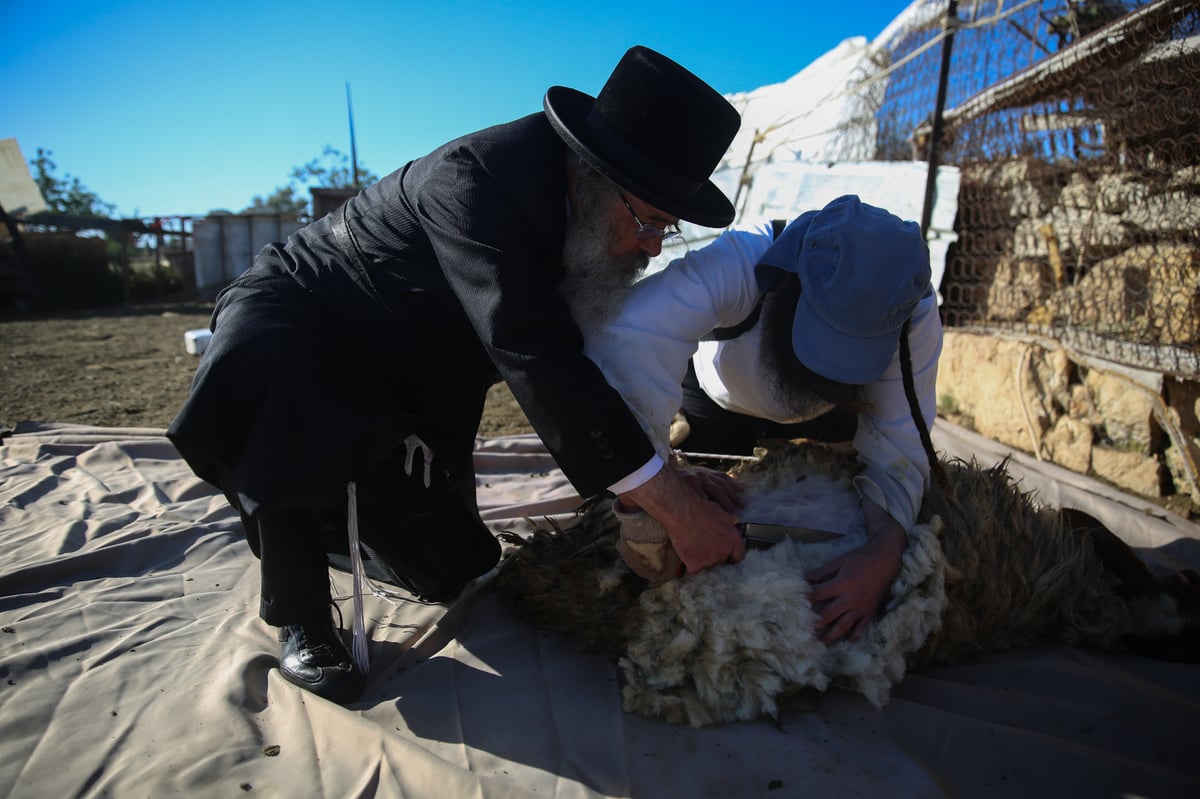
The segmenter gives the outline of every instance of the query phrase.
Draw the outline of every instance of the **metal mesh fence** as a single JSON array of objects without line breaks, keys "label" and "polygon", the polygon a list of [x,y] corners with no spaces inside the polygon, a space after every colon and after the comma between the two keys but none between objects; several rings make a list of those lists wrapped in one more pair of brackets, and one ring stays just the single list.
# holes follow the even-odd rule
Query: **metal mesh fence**
[{"label": "metal mesh fence", "polygon": [[[876,110],[876,160],[925,159],[933,139],[936,161],[960,168],[956,242],[949,247],[941,286],[946,326],[1049,337],[1076,351],[1188,379],[1200,376],[1200,1],[1180,0],[1149,2],[965,2],[953,9],[958,23],[946,25],[948,3],[938,1],[910,6],[901,25],[876,57],[883,62],[871,83],[886,77],[886,91]],[[940,84],[945,95],[940,127],[935,117]],[[951,55],[945,73],[941,66],[948,43]],[[878,90],[862,88],[860,97],[878,96]]]}]

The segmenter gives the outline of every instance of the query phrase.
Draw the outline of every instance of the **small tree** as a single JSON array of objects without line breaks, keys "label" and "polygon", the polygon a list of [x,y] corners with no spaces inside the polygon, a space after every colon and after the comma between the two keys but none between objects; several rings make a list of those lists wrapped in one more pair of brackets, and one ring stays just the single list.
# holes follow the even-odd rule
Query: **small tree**
[{"label": "small tree", "polygon": [[375,183],[379,178],[360,164],[357,169],[357,177],[353,175],[354,165],[350,164],[349,156],[327,144],[322,155],[326,163],[322,163],[320,159],[315,158],[303,166],[293,168],[291,175],[293,181],[320,188],[332,188],[336,189],[359,188]]},{"label": "small tree", "polygon": [[367,186],[380,179],[359,163],[357,181],[353,177],[354,168],[348,155],[327,144],[322,155],[301,166],[294,167],[290,173],[291,183],[277,188],[273,193],[265,197],[259,195],[253,196],[251,204],[240,213],[269,213],[292,214],[305,219],[310,213],[310,201],[309,188],[326,188],[341,189]]},{"label": "small tree", "polygon": [[[126,298],[127,252],[129,235],[106,224],[104,241],[93,234],[69,234],[32,238],[28,240],[32,285],[31,301],[43,310],[117,305]],[[109,220],[115,213],[115,205],[105,202],[95,193],[87,189],[78,178],[68,174],[59,177],[51,151],[39,147],[30,163],[32,176],[46,203],[48,213],[54,215]],[[38,221],[38,215],[33,215],[20,221],[35,232],[89,230],[88,225],[67,221],[62,225],[49,225]]]},{"label": "small tree", "polygon": [[250,204],[240,213],[247,214],[261,213],[289,215],[303,217],[308,213],[309,199],[300,194],[296,186],[288,185],[276,189],[273,193],[267,196],[255,195],[252,199]]},{"label": "small tree", "polygon": [[34,179],[40,190],[50,212],[60,214],[84,217],[110,217],[115,211],[115,205],[102,201],[99,196],[85,187],[77,177],[67,174],[60,178],[55,175],[57,166],[52,159],[53,152],[39,147],[31,163]]}]

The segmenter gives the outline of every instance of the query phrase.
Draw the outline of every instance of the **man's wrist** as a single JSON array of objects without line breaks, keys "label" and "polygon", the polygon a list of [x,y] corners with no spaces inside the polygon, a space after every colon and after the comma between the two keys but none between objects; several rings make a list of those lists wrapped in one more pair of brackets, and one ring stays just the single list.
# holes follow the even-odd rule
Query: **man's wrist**
[{"label": "man's wrist", "polygon": [[618,496],[625,494],[643,485],[659,473],[665,464],[661,457],[655,454],[639,469],[623,478],[609,487],[609,491]]}]

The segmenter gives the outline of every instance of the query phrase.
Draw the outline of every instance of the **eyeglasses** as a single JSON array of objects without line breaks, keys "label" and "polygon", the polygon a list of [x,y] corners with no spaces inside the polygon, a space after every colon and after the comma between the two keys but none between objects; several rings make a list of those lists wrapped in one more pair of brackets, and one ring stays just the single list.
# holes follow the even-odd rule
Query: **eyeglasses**
[{"label": "eyeglasses", "polygon": [[644,223],[638,216],[622,191],[618,189],[617,193],[639,227],[635,234],[638,239],[668,241],[680,236],[681,232],[677,224],[671,224],[665,229]]}]

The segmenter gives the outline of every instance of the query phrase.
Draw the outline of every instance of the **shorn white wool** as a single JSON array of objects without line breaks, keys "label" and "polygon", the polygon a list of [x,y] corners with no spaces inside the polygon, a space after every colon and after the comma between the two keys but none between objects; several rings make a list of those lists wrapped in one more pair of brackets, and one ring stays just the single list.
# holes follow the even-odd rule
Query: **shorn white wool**
[{"label": "shorn white wool", "polygon": [[626,711],[697,726],[777,714],[779,700],[807,686],[823,691],[834,685],[861,693],[877,708],[889,701],[891,687],[905,676],[905,655],[918,650],[931,633],[938,631],[945,603],[945,567],[937,537],[942,525],[936,518],[930,524],[913,527],[888,612],[857,642],[841,641],[827,648],[815,634],[816,614],[809,604],[804,573],[862,542],[861,533],[833,542],[812,545],[789,540],[765,551],[751,551],[741,564],[715,568],[683,580],[669,581],[641,595],[642,623],[619,663],[626,681],[622,696]]}]

